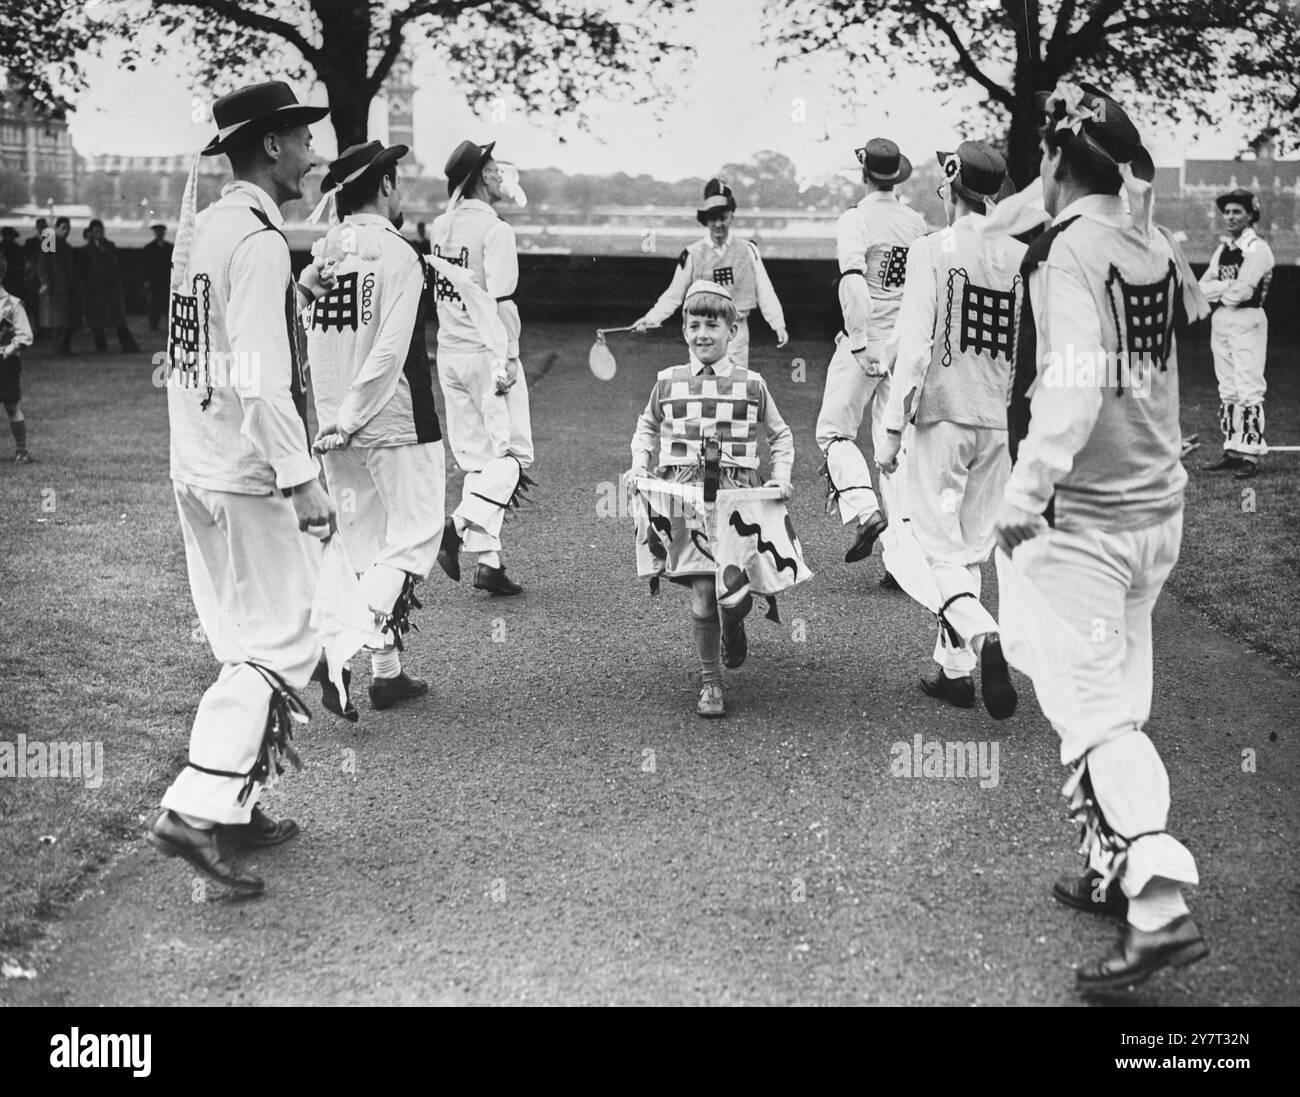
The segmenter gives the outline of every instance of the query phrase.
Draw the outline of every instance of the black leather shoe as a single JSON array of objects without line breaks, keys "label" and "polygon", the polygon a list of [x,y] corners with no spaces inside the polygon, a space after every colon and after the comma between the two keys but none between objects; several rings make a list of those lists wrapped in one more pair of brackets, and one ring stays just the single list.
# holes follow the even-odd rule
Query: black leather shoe
[{"label": "black leather shoe", "polygon": [[148,842],[167,857],[181,856],[196,869],[221,884],[248,895],[264,892],[265,884],[261,878],[243,871],[223,856],[218,844],[219,827],[202,830],[190,826],[172,811],[165,810],[146,837]]},{"label": "black leather shoe", "polygon": [[227,825],[222,828],[230,839],[237,845],[244,848],[266,848],[279,845],[296,837],[300,832],[298,824],[292,820],[273,820],[256,804],[252,810],[249,824]]},{"label": "black leather shoe", "polygon": [[1259,475],[1259,464],[1257,461],[1243,460],[1239,465],[1234,475],[1234,479],[1239,480],[1244,480],[1253,478]]},{"label": "black leather shoe", "polygon": [[420,696],[427,692],[429,684],[425,680],[411,676],[403,671],[394,677],[373,679],[369,687],[369,695],[373,708],[377,710],[387,709],[398,702]]},{"label": "black leather shoe", "polygon": [[987,638],[981,650],[981,694],[987,711],[994,719],[1003,720],[1013,716],[1017,708],[1018,696],[1010,677],[1008,666],[998,639]]},{"label": "black leather shoe", "polygon": [[1209,949],[1190,914],[1185,914],[1159,930],[1147,932],[1126,924],[1119,939],[1108,953],[1099,960],[1080,966],[1076,972],[1076,984],[1079,990],[1086,992],[1118,989],[1142,983],[1157,971],[1168,966],[1185,967],[1209,955]]},{"label": "black leather shoe", "polygon": [[902,587],[887,569],[879,583],[880,588],[893,591],[901,591]]},{"label": "black leather shoe", "polygon": [[729,669],[739,668],[744,662],[747,656],[747,638],[745,630],[745,617],[751,611],[753,603],[752,595],[746,594],[744,598],[734,609],[720,607],[721,631],[721,653],[724,666]]},{"label": "black leather shoe", "polygon": [[1086,912],[1123,919],[1127,916],[1128,902],[1117,879],[1103,890],[1098,886],[1103,876],[1094,870],[1088,868],[1082,876],[1063,876],[1057,879],[1052,888],[1053,897],[1060,903]]},{"label": "black leather shoe", "polygon": [[855,562],[865,558],[871,554],[876,540],[889,524],[882,512],[877,509],[865,523],[860,524],[854,541],[845,554],[845,562]]},{"label": "black leather shoe", "polygon": [[459,582],[461,578],[459,555],[462,543],[462,539],[456,529],[454,520],[450,518],[445,518],[442,539],[439,551],[436,558],[441,569],[454,581]]},{"label": "black leather shoe", "polygon": [[1218,461],[1213,463],[1202,464],[1201,468],[1206,471],[1216,471],[1235,470],[1239,468],[1243,463],[1242,459],[1233,455],[1225,452]]},{"label": "black leather shoe", "polygon": [[965,709],[973,708],[975,703],[975,689],[970,677],[948,678],[941,669],[933,680],[920,679],[920,687],[927,695],[941,699],[954,706]]},{"label": "black leather shoe", "polygon": [[359,721],[359,714],[352,701],[351,694],[351,670],[346,666],[342,668],[343,683],[348,695],[346,708],[342,704],[338,690],[330,678],[327,660],[322,656],[312,676],[312,680],[320,683],[322,705],[333,714],[352,722]]},{"label": "black leather shoe", "polygon": [[477,567],[473,583],[474,589],[487,590],[494,596],[511,596],[521,594],[523,588],[508,577],[505,572],[504,566],[490,567],[480,563]]}]

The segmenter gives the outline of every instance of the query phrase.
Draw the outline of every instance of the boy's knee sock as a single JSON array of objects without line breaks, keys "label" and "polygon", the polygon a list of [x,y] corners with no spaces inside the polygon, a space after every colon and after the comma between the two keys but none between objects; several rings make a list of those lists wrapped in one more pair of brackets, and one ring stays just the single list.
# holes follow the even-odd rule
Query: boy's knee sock
[{"label": "boy's knee sock", "polygon": [[10,419],[9,423],[11,431],[15,440],[16,448],[18,452],[26,452],[27,432],[27,424],[20,411],[17,418]]},{"label": "boy's knee sock", "polygon": [[702,679],[704,685],[722,685],[721,653],[721,626],[716,610],[713,614],[703,617],[692,615],[696,645],[702,667]]}]

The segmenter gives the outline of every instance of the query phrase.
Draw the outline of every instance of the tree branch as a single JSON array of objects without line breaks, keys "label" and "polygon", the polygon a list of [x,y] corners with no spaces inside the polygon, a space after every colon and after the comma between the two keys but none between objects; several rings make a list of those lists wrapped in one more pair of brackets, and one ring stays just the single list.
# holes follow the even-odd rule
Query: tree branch
[{"label": "tree branch", "polygon": [[990,96],[1010,109],[1014,109],[1014,96],[1009,90],[996,82],[979,67],[969,49],[962,41],[951,21],[927,3],[913,3],[911,6],[915,12],[938,29],[949,41],[957,53],[959,67],[986,90]]},{"label": "tree branch", "polygon": [[318,69],[323,59],[319,50],[308,41],[297,28],[288,22],[259,12],[248,10],[232,0],[160,0],[154,7],[180,7],[196,9],[218,15],[236,25],[283,39],[297,49],[306,61]]},{"label": "tree branch", "polygon": [[372,97],[378,94],[401,52],[407,25],[426,16],[435,15],[445,18],[454,18],[468,10],[484,6],[492,0],[464,0],[460,4],[450,0],[418,0],[393,14],[390,19],[388,41],[366,83],[366,89]]}]

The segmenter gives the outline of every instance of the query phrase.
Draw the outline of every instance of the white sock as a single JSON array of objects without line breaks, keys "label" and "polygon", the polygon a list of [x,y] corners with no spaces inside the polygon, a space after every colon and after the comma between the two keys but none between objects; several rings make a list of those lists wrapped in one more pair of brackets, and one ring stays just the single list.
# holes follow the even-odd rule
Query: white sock
[{"label": "white sock", "polygon": [[478,562],[483,565],[488,567],[495,568],[500,567],[500,556],[498,551],[491,551],[480,554]]},{"label": "white sock", "polygon": [[384,649],[371,655],[372,678],[390,678],[397,677],[401,672],[400,658],[395,647]]},{"label": "white sock", "polygon": [[1149,932],[1163,928],[1177,918],[1190,912],[1180,888],[1176,883],[1160,878],[1153,878],[1137,897],[1130,897],[1127,920],[1136,929]]},{"label": "white sock", "polygon": [[178,817],[189,826],[195,829],[207,831],[211,829],[215,826],[212,821],[201,819],[178,812],[174,812]]}]

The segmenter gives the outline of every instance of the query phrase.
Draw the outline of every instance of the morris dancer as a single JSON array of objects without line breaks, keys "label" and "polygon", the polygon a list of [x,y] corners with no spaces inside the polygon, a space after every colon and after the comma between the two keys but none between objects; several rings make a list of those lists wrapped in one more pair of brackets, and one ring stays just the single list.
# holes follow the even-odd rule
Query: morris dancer
[{"label": "morris dancer", "polygon": [[[1146,730],[1152,695],[1152,608],[1179,555],[1186,474],[1180,461],[1178,369],[1173,323],[1180,292],[1177,258],[1148,215],[1132,216],[1119,193],[1144,194],[1128,167],[1140,152],[1139,134],[1119,104],[1088,86],[1061,84],[1046,101],[1041,175],[1043,200],[1053,225],[1030,246],[1021,269],[1026,285],[1009,416],[1012,470],[996,522],[997,544],[1011,556],[1009,570],[1035,589],[1055,621],[1037,621],[1042,635],[1025,641],[1044,650],[1066,638],[1076,654],[1064,664],[1038,668],[1034,681],[1039,700],[1061,739],[1061,761],[1073,770],[1064,790],[1076,820],[1084,824],[1085,875],[1060,879],[1053,890],[1058,901],[1089,912],[1127,918],[1122,935],[1110,954],[1076,969],[1077,984],[1083,991],[1127,986],[1168,965],[1184,966],[1209,954],[1181,891],[1199,880],[1192,854],[1168,832],[1169,778]],[[1008,650],[1016,645],[1005,624],[1018,613],[1005,581],[1001,611]],[[1062,363],[1069,359],[1092,364],[1073,384],[1060,381]]]},{"label": "morris dancer", "polygon": [[[883,421],[886,435],[876,459],[884,473],[894,472],[906,420],[913,419],[915,431],[906,467],[909,528],[932,573],[938,599],[939,630],[933,658],[940,666],[935,679],[920,682],[924,692],[963,709],[974,706],[973,671],[978,654],[981,662],[981,692],[990,715],[1001,720],[1014,714],[1017,699],[999,643],[997,622],[980,602],[981,566],[993,550],[993,521],[1009,471],[1006,413],[1014,339],[1019,268],[1026,247],[1006,236],[988,240],[980,233],[987,211],[1002,188],[1007,168],[1001,155],[982,142],[966,141],[953,153],[938,153],[946,181],[942,191],[950,227],[917,240],[908,252],[906,283],[897,322],[898,356]],[[886,533],[886,556],[892,552]]]},{"label": "morris dancer", "polygon": [[532,481],[525,472],[534,457],[528,393],[519,358],[520,319],[513,297],[518,281],[518,261],[514,230],[498,216],[491,204],[509,196],[506,176],[491,156],[495,142],[481,147],[465,140],[454,150],[445,167],[450,200],[448,210],[433,221],[432,255],[471,271],[475,285],[496,299],[499,315],[508,332],[507,358],[501,362],[486,344],[462,294],[450,280],[435,272],[434,287],[439,325],[437,367],[446,406],[448,440],[457,463],[465,473],[461,504],[445,523],[438,563],[450,578],[460,581],[459,549],[479,554],[473,586],[500,597],[521,594],[522,587],[506,575],[501,559],[500,529],[506,513]]},{"label": "morris dancer", "polygon": [[329,166],[321,191],[335,200],[342,222],[332,227],[320,250],[333,275],[333,290],[308,310],[308,350],[319,431],[315,447],[322,455],[331,496],[339,512],[340,533],[352,565],[361,572],[361,588],[379,620],[371,647],[370,701],[377,711],[427,692],[428,683],[403,671],[399,656],[412,608],[419,608],[414,586],[432,570],[441,542],[444,522],[445,460],[425,343],[425,264],[416,246],[401,237],[402,201],[396,166],[409,148],[375,141],[349,148]]},{"label": "morris dancer", "polygon": [[317,536],[328,536],[335,526],[335,511],[321,483],[293,397],[303,380],[296,356],[296,310],[322,290],[313,270],[295,287],[280,206],[302,197],[303,177],[316,165],[308,124],[326,116],[327,108],[300,105],[287,85],[273,81],[243,88],[215,101],[212,112],[219,131],[202,155],[226,154],[235,176],[218,201],[194,216],[197,158],[184,195],[172,277],[168,391],[172,480],[184,539],[191,592],[201,626],[222,669],[201,700],[192,727],[188,762],[162,799],[163,811],[147,839],[166,856],[181,856],[206,875],[241,892],[262,892],[264,880],[235,866],[219,843],[219,830],[237,846],[274,846],[297,835],[299,826],[290,820],[273,821],[257,806],[261,789],[293,755],[291,726],[308,718],[298,694],[317,670],[322,645],[308,624],[321,552]]},{"label": "morris dancer", "polygon": [[[689,287],[684,303],[683,335],[690,350],[689,363],[661,370],[632,440],[631,485],[654,469],[658,479],[699,489],[674,495],[671,487],[642,496],[638,536],[639,573],[651,577],[654,591],[660,574],[692,589],[691,611],[696,645],[702,667],[702,688],[696,711],[702,718],[720,718],[726,713],[721,667],[738,668],[748,655],[744,621],[753,604],[752,593],[771,596],[810,577],[783,505],[792,492],[793,438],[761,376],[731,359],[727,350],[738,329],[737,312],[728,288],[699,280]],[[772,454],[771,476],[764,484],[780,493],[764,507],[746,506],[741,489],[760,486],[757,427],[763,424]],[[717,519],[712,535],[701,514],[715,504]]]},{"label": "morris dancer", "polygon": [[[854,539],[844,556],[847,563],[866,558],[888,523],[888,500],[878,502],[868,465],[856,441],[867,403],[873,399],[871,437],[876,451],[884,448],[883,413],[889,390],[893,333],[905,281],[909,246],[927,230],[922,215],[899,201],[894,188],[912,175],[912,165],[892,141],[876,137],[856,151],[867,193],[857,205],[844,213],[837,222],[838,293],[844,324],[827,371],[823,400],[816,427],[817,444],[825,456],[824,472],[828,481],[828,510],[837,503],[843,525],[854,525]],[[881,585],[894,586],[887,572]]]},{"label": "morris dancer", "polygon": [[729,350],[731,360],[741,367],[748,366],[749,344],[748,315],[757,305],[766,321],[776,334],[778,347],[784,347],[788,341],[783,311],[756,244],[733,233],[732,228],[737,206],[732,189],[716,177],[706,184],[703,204],[697,211],[697,220],[706,228],[706,236],[681,252],[669,287],[650,310],[634,325],[638,331],[660,326],[683,304],[688,287],[698,280],[712,281],[729,289],[737,310],[738,333]]},{"label": "morris dancer", "polygon": [[1214,307],[1211,323],[1211,346],[1221,402],[1220,423],[1224,437],[1223,454],[1218,462],[1202,466],[1209,471],[1234,470],[1236,480],[1258,476],[1261,455],[1266,454],[1264,406],[1268,329],[1268,319],[1263,307],[1275,262],[1270,246],[1253,229],[1261,214],[1256,196],[1247,190],[1236,190],[1220,196],[1216,201],[1230,234],[1215,250],[1199,285]]}]

